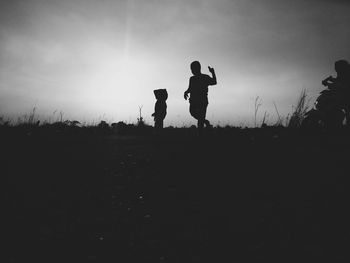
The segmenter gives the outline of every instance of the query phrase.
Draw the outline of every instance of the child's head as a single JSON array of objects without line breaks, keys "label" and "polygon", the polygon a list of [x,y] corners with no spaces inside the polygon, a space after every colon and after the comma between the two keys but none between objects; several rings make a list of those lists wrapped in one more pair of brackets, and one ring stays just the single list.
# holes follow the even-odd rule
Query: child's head
[{"label": "child's head", "polygon": [[201,66],[199,61],[193,61],[190,66],[191,68],[191,72],[192,70],[193,75],[197,75],[201,74]]},{"label": "child's head", "polygon": [[335,71],[336,71],[338,75],[344,75],[349,74],[350,68],[350,64],[345,60],[339,60],[335,62]]},{"label": "child's head", "polygon": [[157,100],[162,100],[166,101],[168,97],[168,94],[166,89],[156,89],[158,90],[154,90],[154,94]]}]

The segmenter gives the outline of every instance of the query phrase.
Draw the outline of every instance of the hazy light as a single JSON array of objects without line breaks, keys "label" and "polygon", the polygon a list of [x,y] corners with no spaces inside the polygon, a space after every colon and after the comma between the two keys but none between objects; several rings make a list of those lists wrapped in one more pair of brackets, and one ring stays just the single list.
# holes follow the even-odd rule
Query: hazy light
[{"label": "hazy light", "polygon": [[65,117],[90,121],[104,118],[109,121],[136,121],[139,106],[143,105],[143,114],[146,121],[150,123],[155,101],[152,90],[165,87],[169,94],[166,125],[195,124],[188,111],[188,102],[183,99],[183,92],[187,87],[190,74],[189,65],[192,60],[201,60],[204,73],[208,74],[207,65],[215,67],[218,78],[218,85],[210,89],[208,115],[213,124],[252,124],[254,117],[254,100],[258,95],[262,100],[259,116],[260,121],[266,110],[271,121],[276,120],[275,103],[281,115],[286,116],[291,110],[302,89],[306,88],[310,96],[315,97],[322,87],[320,81],[330,74],[334,75],[333,64],[338,58],[350,59],[348,30],[350,6],[346,1],[307,1],[295,0],[292,5],[288,0],[183,0],[175,1],[153,0],[105,1],[79,0],[44,1],[40,0],[24,1],[2,1],[0,8],[0,113],[12,116],[27,113],[36,105],[38,113],[49,116],[55,111],[65,112]]}]

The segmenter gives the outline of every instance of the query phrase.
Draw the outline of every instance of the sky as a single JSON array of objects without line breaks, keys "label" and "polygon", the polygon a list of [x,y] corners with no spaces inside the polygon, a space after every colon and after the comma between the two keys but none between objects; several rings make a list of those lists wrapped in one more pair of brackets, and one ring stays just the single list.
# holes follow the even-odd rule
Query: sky
[{"label": "sky", "polygon": [[167,89],[169,96],[167,101],[168,111],[164,124],[176,126],[191,125],[196,123],[189,113],[189,103],[182,98],[191,74],[189,66],[193,60],[201,61],[203,74],[209,74],[208,66],[214,67],[217,75],[218,84],[209,88],[209,102],[207,117],[214,125],[250,126],[254,124],[254,102],[258,96],[260,105],[257,116],[260,123],[266,111],[268,124],[276,122],[278,113],[285,117],[291,113],[302,90],[306,90],[312,105],[318,93],[322,90],[321,81],[329,75],[335,76],[334,62],[339,59],[350,60],[350,1],[341,0],[169,0],[1,0],[0,5],[0,115],[15,118],[29,114],[34,107],[39,117],[51,121],[56,120],[62,111],[63,117],[89,123],[104,120],[111,122],[124,121],[130,123],[136,122],[140,106],[146,123],[153,124],[152,116],[155,102],[154,89]]}]

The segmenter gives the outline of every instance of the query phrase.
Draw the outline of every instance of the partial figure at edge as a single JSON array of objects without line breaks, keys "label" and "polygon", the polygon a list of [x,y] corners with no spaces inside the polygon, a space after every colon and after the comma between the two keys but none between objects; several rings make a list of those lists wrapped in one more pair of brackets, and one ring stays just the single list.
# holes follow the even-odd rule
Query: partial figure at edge
[{"label": "partial figure at edge", "polygon": [[349,128],[350,122],[350,64],[345,60],[339,60],[334,63],[334,68],[337,74],[335,78],[332,76],[327,77],[326,79],[322,81],[322,85],[327,87],[334,92],[334,99],[345,112],[346,124]]},{"label": "partial figure at edge", "polygon": [[337,74],[336,77],[330,76],[322,81],[322,85],[326,87],[326,89],[321,91],[319,96],[317,98],[314,107],[307,112],[302,124],[303,127],[316,128],[316,127],[329,129],[340,128],[342,127],[344,119],[346,120],[346,126],[350,127],[350,64],[345,60],[339,60],[335,62],[334,67]]}]

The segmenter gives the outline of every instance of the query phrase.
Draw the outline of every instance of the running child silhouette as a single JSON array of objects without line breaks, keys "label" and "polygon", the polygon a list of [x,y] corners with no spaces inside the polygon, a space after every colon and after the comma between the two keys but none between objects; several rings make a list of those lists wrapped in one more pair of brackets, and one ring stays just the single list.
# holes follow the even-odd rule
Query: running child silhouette
[{"label": "running child silhouette", "polygon": [[188,89],[184,93],[184,97],[186,101],[190,93],[189,103],[190,101],[190,106],[189,110],[191,115],[198,120],[198,130],[201,131],[205,125],[207,127],[211,127],[210,121],[206,119],[206,114],[208,103],[208,86],[217,84],[216,75],[214,69],[209,66],[207,67],[212,75],[212,78],[208,75],[201,73],[201,66],[199,61],[193,61],[190,66],[193,76],[190,77],[189,81],[189,85]]}]

